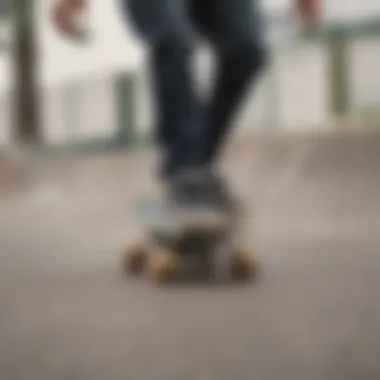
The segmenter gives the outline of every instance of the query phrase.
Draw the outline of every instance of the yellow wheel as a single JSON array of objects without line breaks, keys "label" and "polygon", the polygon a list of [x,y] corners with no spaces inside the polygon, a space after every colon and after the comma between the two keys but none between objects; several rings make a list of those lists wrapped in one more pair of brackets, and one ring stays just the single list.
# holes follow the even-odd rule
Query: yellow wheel
[{"label": "yellow wheel", "polygon": [[230,268],[232,276],[237,279],[241,279],[243,280],[248,279],[254,277],[259,274],[261,267],[259,261],[246,251],[242,250],[238,250],[233,253],[231,259]]},{"label": "yellow wheel", "polygon": [[147,270],[148,274],[154,282],[161,283],[166,283],[171,281],[177,278],[179,274],[180,270],[180,257],[178,253],[169,249],[159,248],[154,249],[150,254]]},{"label": "yellow wheel", "polygon": [[147,249],[141,244],[138,244],[126,249],[123,259],[123,269],[129,274],[137,275],[142,273],[144,269],[146,263],[147,257]]}]

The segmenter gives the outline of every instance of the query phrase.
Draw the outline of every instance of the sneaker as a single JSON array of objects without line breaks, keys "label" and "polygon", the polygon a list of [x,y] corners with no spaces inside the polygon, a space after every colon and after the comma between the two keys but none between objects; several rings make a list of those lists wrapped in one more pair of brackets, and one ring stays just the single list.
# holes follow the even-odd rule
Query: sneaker
[{"label": "sneaker", "polygon": [[210,205],[216,209],[220,210],[228,215],[233,215],[239,212],[240,206],[238,199],[232,191],[227,182],[221,175],[213,171],[209,171],[207,175],[205,187],[209,198]]},{"label": "sneaker", "polygon": [[229,222],[230,217],[237,211],[237,203],[231,192],[224,181],[218,176],[209,170],[201,170],[185,171],[170,180],[167,202],[170,212],[175,215],[179,223],[187,227],[193,227],[202,229],[209,228],[225,228]]}]

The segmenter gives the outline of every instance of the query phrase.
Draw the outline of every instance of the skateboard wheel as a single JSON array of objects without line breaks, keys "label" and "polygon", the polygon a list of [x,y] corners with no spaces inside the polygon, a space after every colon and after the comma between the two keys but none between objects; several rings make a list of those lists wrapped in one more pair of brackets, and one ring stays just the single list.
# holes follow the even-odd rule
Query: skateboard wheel
[{"label": "skateboard wheel", "polygon": [[158,248],[152,252],[149,258],[149,263],[147,269],[148,273],[155,282],[162,283],[168,282],[175,279],[178,275],[180,270],[180,259],[179,254],[174,251],[167,249]]},{"label": "skateboard wheel", "polygon": [[128,248],[125,254],[124,261],[123,265],[126,272],[132,274],[136,275],[142,273],[146,262],[147,254],[145,247],[141,244],[137,244],[129,249]]},{"label": "skateboard wheel", "polygon": [[251,278],[257,275],[260,269],[260,265],[258,261],[251,255],[244,251],[237,251],[233,253],[231,259],[230,268],[232,276],[237,279],[241,279],[243,280]]}]

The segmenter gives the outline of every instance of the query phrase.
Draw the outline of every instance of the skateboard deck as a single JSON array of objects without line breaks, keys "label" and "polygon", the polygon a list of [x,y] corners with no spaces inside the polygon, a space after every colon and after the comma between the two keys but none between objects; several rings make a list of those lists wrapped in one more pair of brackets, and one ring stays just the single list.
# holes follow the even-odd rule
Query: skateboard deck
[{"label": "skateboard deck", "polygon": [[164,205],[154,201],[146,200],[138,203],[136,210],[137,217],[143,222],[145,237],[125,250],[123,257],[123,266],[128,274],[137,275],[145,274],[156,283],[165,283],[187,278],[201,277],[218,280],[231,279],[241,280],[250,278],[256,274],[259,268],[258,264],[248,250],[240,245],[239,236],[239,215],[220,215],[212,220],[206,220],[207,216],[202,214],[194,215],[186,215],[168,210]]}]

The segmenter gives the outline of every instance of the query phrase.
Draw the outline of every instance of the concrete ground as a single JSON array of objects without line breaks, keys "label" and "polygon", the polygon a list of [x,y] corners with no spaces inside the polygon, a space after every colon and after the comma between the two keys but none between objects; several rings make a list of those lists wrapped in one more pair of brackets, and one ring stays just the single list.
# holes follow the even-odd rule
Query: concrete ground
[{"label": "concrete ground", "polygon": [[149,171],[153,156],[144,152],[61,158],[28,163],[27,167],[14,166],[19,175],[6,173],[0,203],[0,378],[9,380],[104,379],[120,380],[254,380],[376,380],[380,378],[380,133],[364,133],[335,136],[277,137],[240,143],[226,154],[226,168],[240,192],[247,195],[247,209],[253,217],[247,220],[247,237],[264,264],[264,273],[258,281],[242,286],[223,286],[191,284],[179,287],[158,288],[145,281],[124,276],[119,267],[120,250],[140,232],[131,212],[134,198],[150,188]]}]

